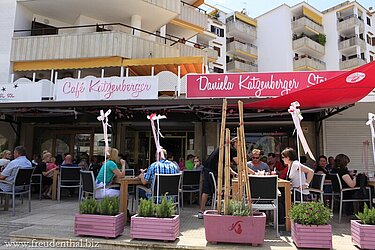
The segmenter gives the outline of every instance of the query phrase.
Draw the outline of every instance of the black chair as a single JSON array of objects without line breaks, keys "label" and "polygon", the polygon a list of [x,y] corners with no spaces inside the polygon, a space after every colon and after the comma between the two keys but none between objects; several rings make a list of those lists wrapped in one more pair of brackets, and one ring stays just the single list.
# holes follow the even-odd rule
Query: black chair
[{"label": "black chair", "polygon": [[81,168],[79,167],[68,167],[60,166],[60,174],[58,178],[58,184],[57,191],[58,201],[60,201],[61,195],[61,189],[64,188],[78,188],[79,192],[78,201],[80,201],[81,196],[80,192],[81,190],[80,186],[82,185],[80,183],[81,179],[80,174]]},{"label": "black chair", "polygon": [[95,183],[95,179],[93,171],[85,171],[81,170],[80,172],[81,182],[81,190],[80,194],[81,194],[80,200],[82,200],[84,197],[91,196],[95,199],[95,190],[96,192]]},{"label": "black chair", "polygon": [[[0,180],[0,182],[8,184],[12,186],[12,190],[10,191],[1,191],[0,189],[0,194],[11,195],[12,195],[12,202],[13,216],[15,216],[15,196],[18,195],[28,194],[29,208],[29,212],[31,212],[31,179],[34,169],[32,168],[18,168],[15,176],[14,181],[9,182],[9,181],[4,180]],[[4,208],[5,209],[7,209],[7,201]]]},{"label": "black chair", "polygon": [[155,200],[158,203],[162,196],[166,195],[167,197],[176,198],[177,196],[177,202],[173,202],[178,206],[178,214],[180,214],[180,202],[179,197],[181,186],[181,179],[182,173],[179,173],[175,174],[155,174],[155,177],[151,191],[151,198]]},{"label": "black chair", "polygon": [[183,207],[183,199],[184,193],[190,193],[190,206],[192,203],[192,194],[194,193],[198,193],[199,196],[200,190],[200,183],[201,171],[191,170],[184,170],[182,173],[182,180],[181,191],[181,195],[182,209]]},{"label": "black chair", "polygon": [[277,236],[279,236],[278,225],[278,179],[277,175],[263,176],[249,175],[250,189],[251,193],[252,205],[253,210],[274,210],[274,228],[275,226]]},{"label": "black chair", "polygon": [[[320,174],[314,173],[313,178],[310,184],[310,187],[306,190],[308,190],[312,199],[313,194],[318,194],[320,198],[320,202],[324,203],[324,197],[323,199],[324,193],[324,183],[326,175],[324,174]],[[300,189],[296,188],[293,188],[293,195],[294,203],[298,203],[301,201],[296,199],[300,197]]]},{"label": "black chair", "polygon": [[41,199],[42,195],[41,196],[42,190],[42,174],[33,174],[32,177],[31,181],[31,185],[38,185],[39,187],[38,186],[39,192],[39,199]]},{"label": "black chair", "polygon": [[324,183],[326,175],[324,174],[320,174],[314,173],[314,175],[312,181],[311,181],[309,189],[308,189],[311,195],[316,194],[318,194],[320,198],[320,202],[324,203]]},{"label": "black chair", "polygon": [[331,209],[333,212],[335,196],[339,196],[340,200],[339,209],[339,223],[341,223],[341,220],[343,203],[347,202],[364,201],[368,201],[370,205],[370,209],[372,207],[371,196],[371,191],[370,187],[364,187],[367,193],[368,190],[368,198],[354,198],[346,199],[344,198],[344,194],[348,192],[352,193],[353,190],[357,191],[361,189],[361,187],[347,188],[343,188],[342,185],[340,176],[336,173],[337,174],[330,174],[330,178],[332,182],[332,196]]}]

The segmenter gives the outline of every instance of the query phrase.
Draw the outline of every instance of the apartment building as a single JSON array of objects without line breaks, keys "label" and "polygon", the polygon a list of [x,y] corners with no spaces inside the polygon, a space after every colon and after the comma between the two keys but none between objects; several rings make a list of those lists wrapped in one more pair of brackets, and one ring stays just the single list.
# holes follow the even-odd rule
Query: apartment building
[{"label": "apartment building", "polygon": [[[128,155],[132,166],[145,167],[152,159],[154,147],[146,116],[153,112],[166,114],[168,118],[162,125],[164,137],[162,144],[165,148],[172,150],[177,157],[191,153],[205,158],[206,154],[217,145],[219,122],[213,118],[220,117],[221,99],[186,99],[186,75],[190,73],[265,72],[289,71],[349,70],[374,59],[374,14],[372,10],[367,10],[357,2],[344,2],[325,11],[320,11],[305,2],[292,6],[284,4],[254,18],[249,17],[245,11],[235,11],[229,14],[212,6],[205,8],[203,0],[79,0],[56,0],[52,1],[36,0],[5,0],[0,3],[1,44],[0,51],[0,80],[8,84],[1,95],[0,122],[0,143],[2,148],[22,143],[35,153],[48,149],[54,154],[69,152],[76,155],[86,151],[90,156],[101,152],[103,145],[101,127],[96,118],[100,109],[112,109],[113,132],[111,136],[112,144]],[[373,112],[371,104],[364,102],[338,116],[333,116],[319,124],[313,114],[303,121],[308,141],[316,140],[316,132],[321,128],[318,152],[335,155],[336,151],[351,152],[346,146],[355,141],[356,150],[361,150],[362,144],[368,134],[368,128],[362,124],[363,112]],[[283,145],[293,146],[293,125],[287,116],[271,119],[257,110],[250,122],[251,128],[246,135],[250,144],[262,143],[272,145],[270,151],[280,150]],[[82,96],[80,84],[101,81],[116,82],[134,79],[151,87],[145,95],[137,90],[138,97],[109,95],[109,99],[90,93]],[[19,89],[18,85],[27,88],[20,100],[13,101],[4,94],[10,89]],[[67,83],[71,97],[60,97],[66,94],[64,89],[56,90],[61,82]],[[345,139],[338,133],[337,122],[344,125],[346,135]],[[228,118],[228,126],[237,126],[237,122]],[[354,151],[357,158],[353,161],[359,163],[361,152]],[[375,96],[369,95],[366,101],[375,101]]]}]

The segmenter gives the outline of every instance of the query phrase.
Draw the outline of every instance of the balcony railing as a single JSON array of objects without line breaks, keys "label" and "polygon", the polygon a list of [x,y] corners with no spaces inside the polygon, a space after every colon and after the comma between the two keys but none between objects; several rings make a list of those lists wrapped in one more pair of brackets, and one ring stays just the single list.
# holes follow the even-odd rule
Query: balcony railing
[{"label": "balcony railing", "polygon": [[294,69],[296,70],[301,69],[303,70],[311,68],[317,70],[324,70],[326,69],[326,65],[325,62],[323,62],[317,59],[310,57],[305,57],[301,58],[295,58],[293,62]]},{"label": "balcony railing", "polygon": [[242,22],[240,21],[228,21],[226,25],[228,35],[229,34],[241,34],[244,36],[249,37],[250,40],[255,40],[257,37],[257,32],[256,27],[253,26]]},{"label": "balcony railing", "polygon": [[353,14],[344,18],[340,18],[338,19],[337,28],[338,31],[342,31],[350,29],[357,25],[359,26],[359,31],[362,32],[364,31],[364,21],[358,18],[357,15]]},{"label": "balcony railing", "polygon": [[243,52],[257,56],[258,54],[258,50],[256,46],[251,44],[246,44],[236,41],[234,41],[227,44],[227,52],[234,54],[238,54],[237,51],[243,51]]},{"label": "balcony railing", "polygon": [[142,0],[145,2],[149,2],[147,3],[153,4],[160,7],[176,13],[181,13],[181,1],[179,0]]},{"label": "balcony railing", "polygon": [[[89,25],[80,26],[58,27],[59,35],[30,36],[13,38],[11,61],[18,61],[48,60],[67,59],[92,58],[101,57],[118,56],[126,58],[157,58],[187,56],[206,56],[209,51],[213,49],[200,44],[195,44],[185,40],[187,44],[183,44],[175,37],[171,38],[163,37],[156,34],[135,28],[122,24],[115,23],[113,24]],[[75,29],[82,28],[86,29],[96,27],[100,27],[101,30],[115,29],[116,24],[125,31],[112,31],[79,33],[70,33],[60,34],[62,30],[67,30],[71,31]],[[136,31],[155,39],[153,40],[134,35]],[[31,31],[27,30],[20,30],[15,33],[24,34]],[[193,46],[186,45],[190,43]]]},{"label": "balcony railing", "polygon": [[366,44],[364,40],[363,40],[358,37],[353,37],[346,40],[342,41],[339,42],[339,50],[341,50],[349,48],[353,46],[360,46],[361,50],[364,50],[366,48]]},{"label": "balcony railing", "polygon": [[292,21],[292,29],[294,30],[298,30],[303,29],[306,27],[307,27],[321,34],[324,33],[323,26],[311,20],[305,16],[301,16],[303,17],[296,18],[296,19]]},{"label": "balcony railing", "polygon": [[183,2],[181,4],[181,13],[177,18],[205,29],[207,28],[208,20],[208,16],[205,11],[202,10]]},{"label": "balcony railing", "polygon": [[340,60],[340,68],[341,70],[353,68],[358,67],[362,65],[366,64],[366,61],[358,56],[359,57],[357,57],[343,61],[344,60]]},{"label": "balcony railing", "polygon": [[257,72],[258,70],[258,66],[254,64],[242,62],[237,60],[233,60],[227,63],[227,71],[230,72]]},{"label": "balcony railing", "polygon": [[307,48],[314,51],[319,53],[320,55],[324,55],[325,53],[325,46],[323,46],[317,42],[305,36],[305,37],[300,38],[293,41],[293,50],[304,49],[302,48]]}]

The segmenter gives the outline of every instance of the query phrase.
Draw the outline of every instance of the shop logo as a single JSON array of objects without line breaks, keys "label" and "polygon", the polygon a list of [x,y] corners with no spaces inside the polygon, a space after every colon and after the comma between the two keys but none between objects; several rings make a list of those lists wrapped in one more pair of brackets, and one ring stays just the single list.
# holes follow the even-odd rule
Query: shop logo
[{"label": "shop logo", "polygon": [[229,229],[229,231],[233,231],[237,234],[242,234],[243,230],[242,232],[242,228],[241,223],[244,221],[238,221],[234,223],[233,223]]},{"label": "shop logo", "polygon": [[348,76],[347,75],[346,82],[349,83],[353,84],[359,82],[365,78],[366,77],[365,73],[359,72],[357,72],[352,74]]}]

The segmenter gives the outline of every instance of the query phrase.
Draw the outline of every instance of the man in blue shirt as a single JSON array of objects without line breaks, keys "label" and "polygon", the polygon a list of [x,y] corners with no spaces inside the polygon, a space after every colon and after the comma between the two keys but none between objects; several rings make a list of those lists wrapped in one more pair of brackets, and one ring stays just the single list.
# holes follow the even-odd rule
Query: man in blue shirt
[{"label": "man in blue shirt", "polygon": [[[32,168],[32,164],[31,163],[26,157],[26,151],[24,147],[22,146],[17,146],[14,150],[14,160],[11,161],[3,171],[0,175],[0,180],[5,180],[9,182],[13,182],[18,168]],[[12,190],[12,185],[5,183],[0,182],[0,190],[8,192]]]},{"label": "man in blue shirt", "polygon": [[[152,188],[155,176],[156,173],[165,174],[174,174],[179,173],[178,167],[172,162],[168,160],[166,160],[167,152],[166,150],[162,149],[163,150],[164,158],[160,158],[160,160],[155,162],[150,165],[146,173],[146,175],[143,171],[139,176],[143,185],[150,183]],[[148,199],[150,197],[150,193],[146,193]]]}]

